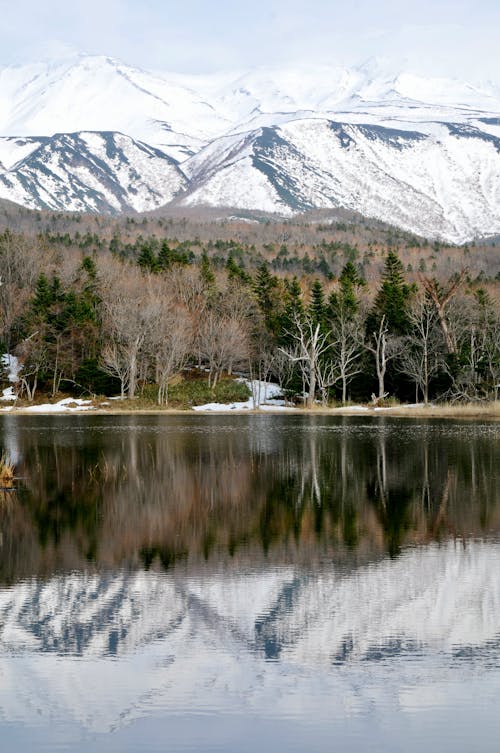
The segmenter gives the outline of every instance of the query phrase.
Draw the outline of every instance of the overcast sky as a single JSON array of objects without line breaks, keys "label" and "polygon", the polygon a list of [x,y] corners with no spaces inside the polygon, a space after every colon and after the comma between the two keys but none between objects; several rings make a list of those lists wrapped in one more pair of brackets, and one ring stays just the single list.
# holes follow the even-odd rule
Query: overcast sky
[{"label": "overcast sky", "polygon": [[16,3],[3,0],[0,15],[0,65],[61,56],[67,46],[81,52],[110,55],[142,67],[193,73],[252,67],[258,65],[301,63],[307,61],[351,65],[373,56],[382,56],[397,60],[406,59],[406,67],[419,72],[498,79],[500,68],[498,41],[500,34],[500,0],[277,0],[254,0],[250,2],[235,0],[60,0],[26,0]]}]

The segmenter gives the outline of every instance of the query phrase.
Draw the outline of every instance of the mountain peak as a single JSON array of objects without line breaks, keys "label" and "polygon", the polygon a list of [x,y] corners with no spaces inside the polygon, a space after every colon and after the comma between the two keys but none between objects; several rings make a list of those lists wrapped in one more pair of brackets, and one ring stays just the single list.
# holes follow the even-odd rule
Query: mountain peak
[{"label": "mountain peak", "polygon": [[[261,67],[252,70],[200,76],[144,71],[111,57],[65,50],[59,58],[39,64],[0,69],[0,179],[4,198],[16,198],[30,206],[65,207],[64,203],[97,211],[121,211],[128,207],[157,206],[164,199],[220,206],[235,203],[240,207],[291,213],[301,207],[345,206],[426,235],[465,240],[478,234],[499,232],[500,87],[415,74],[407,61],[381,57],[368,59],[355,68],[315,64]],[[146,199],[134,202],[129,190],[137,181],[125,166],[130,158],[140,179],[147,173]],[[114,196],[96,197],[91,184],[105,179],[115,184]],[[172,170],[172,158],[183,167],[165,188],[157,172]],[[118,148],[109,141],[108,133],[122,134],[132,142]],[[78,172],[76,148],[87,171],[87,188],[82,185],[83,171]],[[63,205],[53,193],[61,180],[74,188],[58,187]],[[67,144],[65,138],[53,139],[54,134],[71,134]],[[46,176],[54,167],[55,174],[47,184]],[[470,181],[470,174],[479,175],[481,180]],[[185,188],[187,192],[182,200],[177,194]],[[84,199],[73,204],[77,192]],[[400,194],[400,202],[386,200]],[[149,171],[154,160],[158,171]]]}]

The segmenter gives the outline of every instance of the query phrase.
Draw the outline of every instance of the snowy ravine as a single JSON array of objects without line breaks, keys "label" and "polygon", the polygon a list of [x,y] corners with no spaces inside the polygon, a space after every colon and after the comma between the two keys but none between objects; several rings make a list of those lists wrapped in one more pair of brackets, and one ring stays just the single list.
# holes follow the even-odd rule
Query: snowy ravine
[{"label": "snowy ravine", "polygon": [[146,211],[169,205],[227,207],[268,212],[287,217],[306,209],[344,207],[428,237],[459,243],[500,232],[500,83],[477,84],[436,78],[426,79],[403,71],[383,69],[376,60],[354,69],[305,66],[299,69],[273,69],[202,76],[144,72],[108,57],[78,55],[58,61],[0,69],[0,197],[32,208],[100,212]]},{"label": "snowy ravine", "polygon": [[161,708],[174,712],[196,701],[198,713],[219,707],[235,713],[249,706],[262,714],[271,700],[276,714],[288,715],[297,704],[294,677],[308,690],[300,703],[320,703],[316,711],[327,716],[387,704],[416,709],[427,702],[419,686],[424,676],[429,692],[448,683],[463,682],[498,665],[500,650],[500,546],[493,543],[451,542],[406,551],[401,557],[347,570],[332,565],[311,571],[291,565],[269,569],[257,566],[247,573],[233,568],[185,573],[125,572],[97,575],[78,573],[28,580],[0,590],[0,638],[3,650],[0,710],[4,717],[30,723],[55,716],[70,719],[85,729],[108,731]]}]

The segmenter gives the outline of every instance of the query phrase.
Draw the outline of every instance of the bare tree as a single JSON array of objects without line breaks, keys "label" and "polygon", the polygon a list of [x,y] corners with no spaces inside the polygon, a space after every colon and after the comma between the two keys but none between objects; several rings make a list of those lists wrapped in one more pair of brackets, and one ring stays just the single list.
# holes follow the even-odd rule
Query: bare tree
[{"label": "bare tree", "polygon": [[106,344],[102,351],[101,367],[105,372],[120,378],[122,395],[126,392],[129,399],[135,397],[138,377],[139,361],[146,338],[152,327],[156,312],[149,279],[136,271],[128,270],[127,276],[116,284],[108,280],[108,285],[103,286],[103,327]]},{"label": "bare tree", "polygon": [[43,370],[47,363],[47,353],[41,333],[37,331],[20,343],[15,349],[14,355],[18,358],[20,369],[19,374],[21,395],[25,392],[29,401],[33,402],[37,388],[39,375]]},{"label": "bare tree", "polygon": [[342,306],[337,313],[331,335],[332,341],[332,360],[338,376],[334,383],[340,381],[342,388],[342,403],[347,403],[347,390],[348,386],[355,376],[361,372],[361,361],[363,352],[362,339],[362,322],[359,316],[348,311]]},{"label": "bare tree", "polygon": [[120,395],[121,399],[125,399],[129,385],[130,361],[128,348],[123,344],[113,340],[105,345],[101,351],[100,368],[109,375],[116,378],[120,381]]},{"label": "bare tree", "polygon": [[374,355],[378,383],[378,400],[384,399],[388,394],[385,390],[385,378],[389,362],[395,358],[399,353],[401,349],[401,339],[390,334],[388,328],[385,315],[380,318],[378,329],[371,333],[371,336],[365,344],[366,349]]},{"label": "bare tree", "polygon": [[417,403],[419,389],[427,406],[429,399],[429,386],[431,378],[438,372],[443,362],[441,355],[442,345],[442,338],[439,333],[437,312],[425,295],[419,297],[413,304],[409,314],[409,321],[413,334],[404,337],[402,341],[402,349],[398,361],[398,367],[399,371],[409,377],[415,384]]},{"label": "bare tree", "polygon": [[[283,355],[273,348],[263,333],[258,333],[262,335],[253,344],[252,352],[249,361],[249,369],[251,384],[252,399],[254,408],[260,407],[261,403],[267,399],[267,384],[270,380],[271,376],[279,371],[279,362]],[[286,358],[287,365],[290,359]]]},{"label": "bare tree", "polygon": [[9,353],[12,345],[11,339],[13,326],[16,320],[24,310],[26,304],[34,289],[44,255],[37,242],[12,233],[7,230],[0,237],[0,325],[2,337]]},{"label": "bare tree", "polygon": [[149,345],[152,351],[151,355],[154,362],[156,381],[158,388],[158,405],[168,404],[168,389],[170,380],[185,366],[193,343],[192,322],[187,310],[181,305],[163,295],[157,302],[156,315],[149,337]]},{"label": "bare tree", "polygon": [[211,310],[206,312],[198,332],[198,347],[201,357],[208,364],[208,383],[210,388],[214,389],[224,370],[231,370],[238,364],[244,364],[248,359],[250,351],[249,334],[242,322],[229,316]]},{"label": "bare tree", "polygon": [[330,372],[328,362],[323,360],[331,347],[326,333],[322,332],[320,324],[313,321],[312,317],[307,315],[302,317],[297,314],[293,318],[294,328],[288,333],[294,341],[294,346],[287,349],[281,349],[292,362],[298,364],[302,371],[304,384],[307,388],[307,398],[306,405],[311,408],[314,404],[317,386],[322,389],[324,398],[324,391],[329,385],[329,378]]},{"label": "bare tree", "polygon": [[272,373],[276,379],[281,389],[285,392],[289,386],[294,374],[295,368],[295,359],[290,357],[289,350],[278,348],[273,352]]},{"label": "bare tree", "polygon": [[456,343],[450,330],[446,310],[450,302],[457,293],[467,277],[468,270],[464,267],[459,275],[449,281],[446,287],[443,289],[435,278],[420,277],[422,285],[432,301],[439,320],[447,350],[450,355],[456,353],[457,347]]}]

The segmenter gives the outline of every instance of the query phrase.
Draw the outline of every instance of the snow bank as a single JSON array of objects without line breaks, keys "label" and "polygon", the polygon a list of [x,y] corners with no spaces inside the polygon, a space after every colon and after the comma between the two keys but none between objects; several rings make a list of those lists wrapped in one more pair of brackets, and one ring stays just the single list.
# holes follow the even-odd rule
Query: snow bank
[{"label": "snow bank", "polygon": [[5,401],[14,401],[18,398],[17,397],[14,393],[13,387],[9,387],[9,388],[4,389],[1,396],[0,395],[0,400]]},{"label": "snow bank", "polygon": [[237,380],[246,384],[250,390],[251,394],[247,401],[243,401],[230,403],[210,403],[199,406],[194,406],[192,409],[198,412],[226,412],[257,409],[264,410],[277,410],[281,411],[294,410],[288,406],[282,396],[282,390],[279,385],[270,382],[266,382],[259,380],[249,380],[242,378]]},{"label": "snow bank", "polygon": [[390,411],[399,410],[403,408],[406,409],[414,409],[421,408],[425,407],[424,403],[416,403],[414,404],[403,404],[395,406],[381,407],[375,407],[374,410],[379,412],[381,411],[385,412]]},{"label": "snow bank", "polygon": [[25,412],[35,413],[68,412],[74,412],[92,410],[94,406],[91,400],[77,399],[70,397],[61,400],[54,404],[45,403],[45,404],[31,406],[24,409]]},{"label": "snow bank", "polygon": [[19,363],[18,358],[10,354],[6,353],[1,356],[0,361],[1,363],[8,372],[8,380],[12,383],[17,383],[19,380],[19,373],[22,367]]}]

